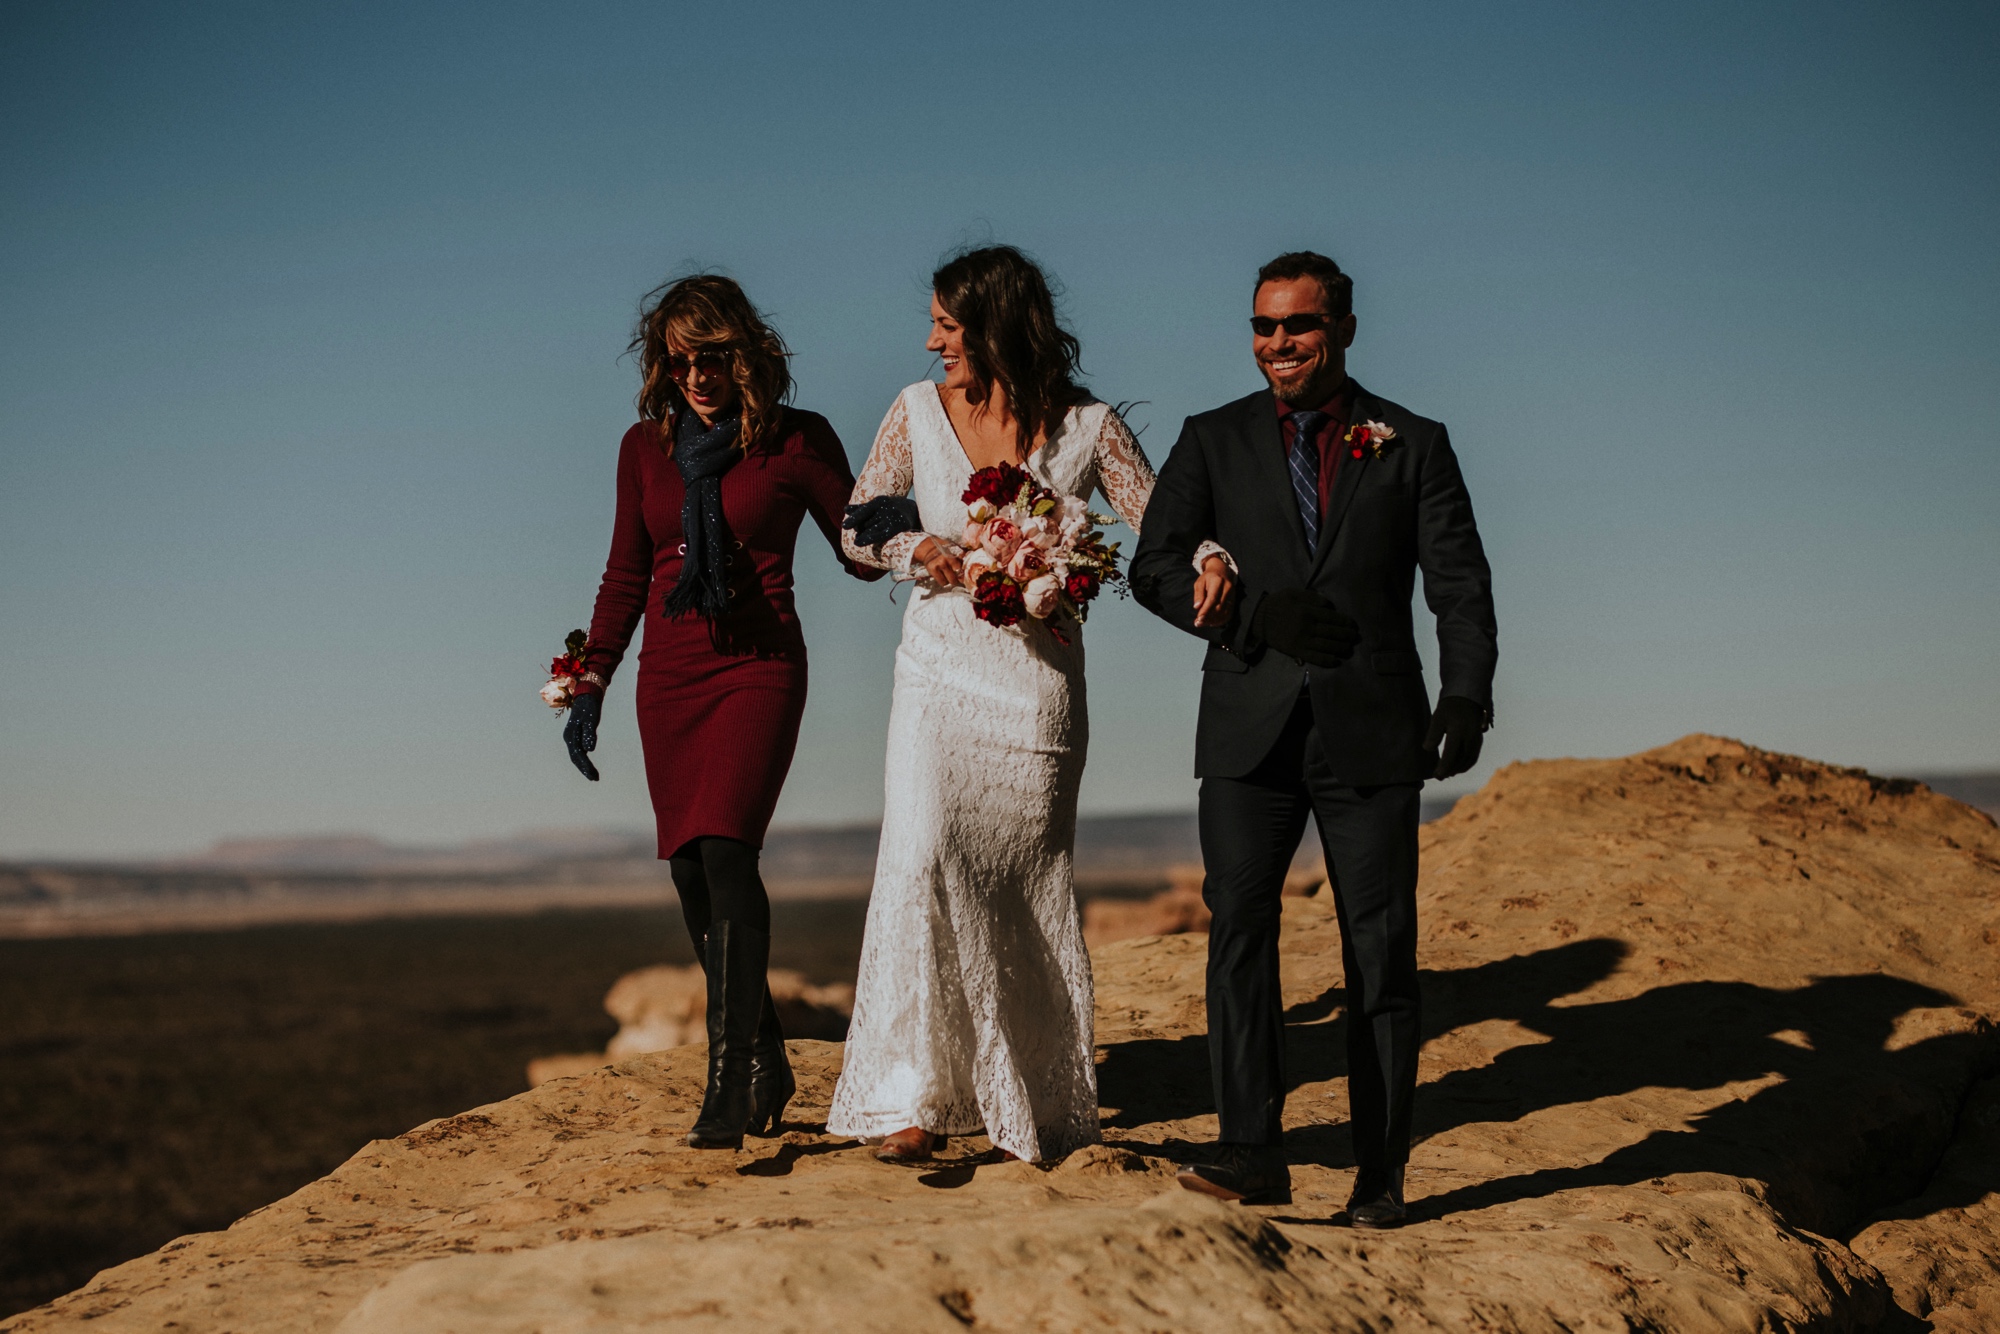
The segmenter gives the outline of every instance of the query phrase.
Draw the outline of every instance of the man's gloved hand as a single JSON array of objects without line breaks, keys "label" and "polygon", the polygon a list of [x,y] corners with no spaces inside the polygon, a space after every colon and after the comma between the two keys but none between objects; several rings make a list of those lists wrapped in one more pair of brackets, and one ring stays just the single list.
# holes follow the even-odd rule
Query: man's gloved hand
[{"label": "man's gloved hand", "polygon": [[598,781],[600,774],[588,756],[596,748],[598,724],[601,716],[603,697],[597,693],[574,693],[570,709],[570,716],[564,728],[563,737],[571,760],[587,780]]},{"label": "man's gloved hand", "polygon": [[1250,629],[1252,637],[1309,665],[1332,669],[1351,656],[1361,637],[1357,623],[1314,592],[1299,588],[1276,590],[1264,596],[1257,609]]},{"label": "man's gloved hand", "polygon": [[1424,744],[1426,751],[1442,747],[1435,775],[1436,779],[1446,779],[1469,770],[1478,760],[1488,715],[1484,706],[1466,697],[1444,695],[1438,701]]},{"label": "man's gloved hand", "polygon": [[875,497],[861,504],[847,506],[843,527],[854,532],[858,544],[879,550],[886,541],[905,532],[918,531],[922,526],[917,503],[909,497],[884,495]]}]

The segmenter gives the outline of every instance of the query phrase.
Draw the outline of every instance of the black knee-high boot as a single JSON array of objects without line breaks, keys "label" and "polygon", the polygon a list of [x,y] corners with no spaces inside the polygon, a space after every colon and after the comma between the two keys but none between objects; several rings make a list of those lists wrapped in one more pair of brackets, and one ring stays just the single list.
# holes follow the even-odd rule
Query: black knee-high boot
[{"label": "black knee-high boot", "polygon": [[765,1003],[769,934],[726,919],[711,922],[706,943],[708,1065],[707,1084],[701,1113],[686,1142],[696,1148],[739,1148],[752,1116],[751,1062]]},{"label": "black knee-high boot", "polygon": [[796,1091],[796,1082],[788,1060],[781,1023],[767,988],[763,1001],[762,1014],[752,1055],[752,1108],[749,1123],[751,1134],[772,1135],[779,1133],[784,1109]]}]

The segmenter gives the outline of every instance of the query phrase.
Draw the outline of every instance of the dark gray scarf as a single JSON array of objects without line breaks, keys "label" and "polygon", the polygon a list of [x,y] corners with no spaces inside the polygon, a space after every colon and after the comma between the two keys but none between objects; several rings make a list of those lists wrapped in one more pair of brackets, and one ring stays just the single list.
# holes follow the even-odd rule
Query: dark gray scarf
[{"label": "dark gray scarf", "polygon": [[742,423],[740,414],[707,429],[692,410],[684,410],[676,424],[674,458],[686,487],[682,513],[684,563],[677,583],[663,598],[662,615],[671,618],[692,611],[714,620],[728,611],[727,568],[730,544],[720,496],[720,478],[742,455],[735,443]]}]

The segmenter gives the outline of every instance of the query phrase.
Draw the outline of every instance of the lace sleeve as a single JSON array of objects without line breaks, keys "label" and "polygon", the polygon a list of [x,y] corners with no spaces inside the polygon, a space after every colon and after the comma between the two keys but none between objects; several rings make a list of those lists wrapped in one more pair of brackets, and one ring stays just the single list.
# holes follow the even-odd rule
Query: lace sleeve
[{"label": "lace sleeve", "polygon": [[[907,494],[913,482],[912,450],[906,401],[900,394],[881,424],[871,452],[858,477],[849,502],[857,505],[881,495],[898,496]],[[902,533],[884,543],[879,550],[857,544],[853,531],[842,528],[841,547],[851,561],[908,576],[910,558],[925,536],[922,532]]]},{"label": "lace sleeve", "polygon": [[1107,408],[1096,441],[1096,460],[1099,488],[1115,512],[1135,533],[1139,532],[1155,480],[1155,472],[1136,439],[1117,412]]},{"label": "lace sleeve", "polygon": [[[1107,411],[1096,443],[1100,487],[1113,507],[1135,532],[1139,532],[1144,513],[1156,478],[1154,471],[1135,438],[1116,411]],[[1220,543],[1210,540],[1200,544],[1193,557],[1193,566],[1199,574],[1209,556],[1218,556],[1225,562],[1232,577],[1240,573],[1233,558]]]}]

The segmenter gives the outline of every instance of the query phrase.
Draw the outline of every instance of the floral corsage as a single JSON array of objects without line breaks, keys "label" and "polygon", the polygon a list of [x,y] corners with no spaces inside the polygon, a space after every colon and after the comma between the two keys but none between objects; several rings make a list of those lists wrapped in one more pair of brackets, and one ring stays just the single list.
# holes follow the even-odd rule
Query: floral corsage
[{"label": "floral corsage", "polygon": [[1372,420],[1352,427],[1346,432],[1344,439],[1351,447],[1351,456],[1358,459],[1363,456],[1364,450],[1380,461],[1385,455],[1389,444],[1397,438],[1397,433],[1383,422]]},{"label": "floral corsage", "polygon": [[550,667],[550,678],[539,692],[544,701],[552,708],[560,710],[570,707],[574,701],[574,688],[579,681],[586,680],[596,681],[597,677],[588,673],[585,661],[590,645],[586,631],[576,628],[565,638],[565,652],[552,660]]}]

